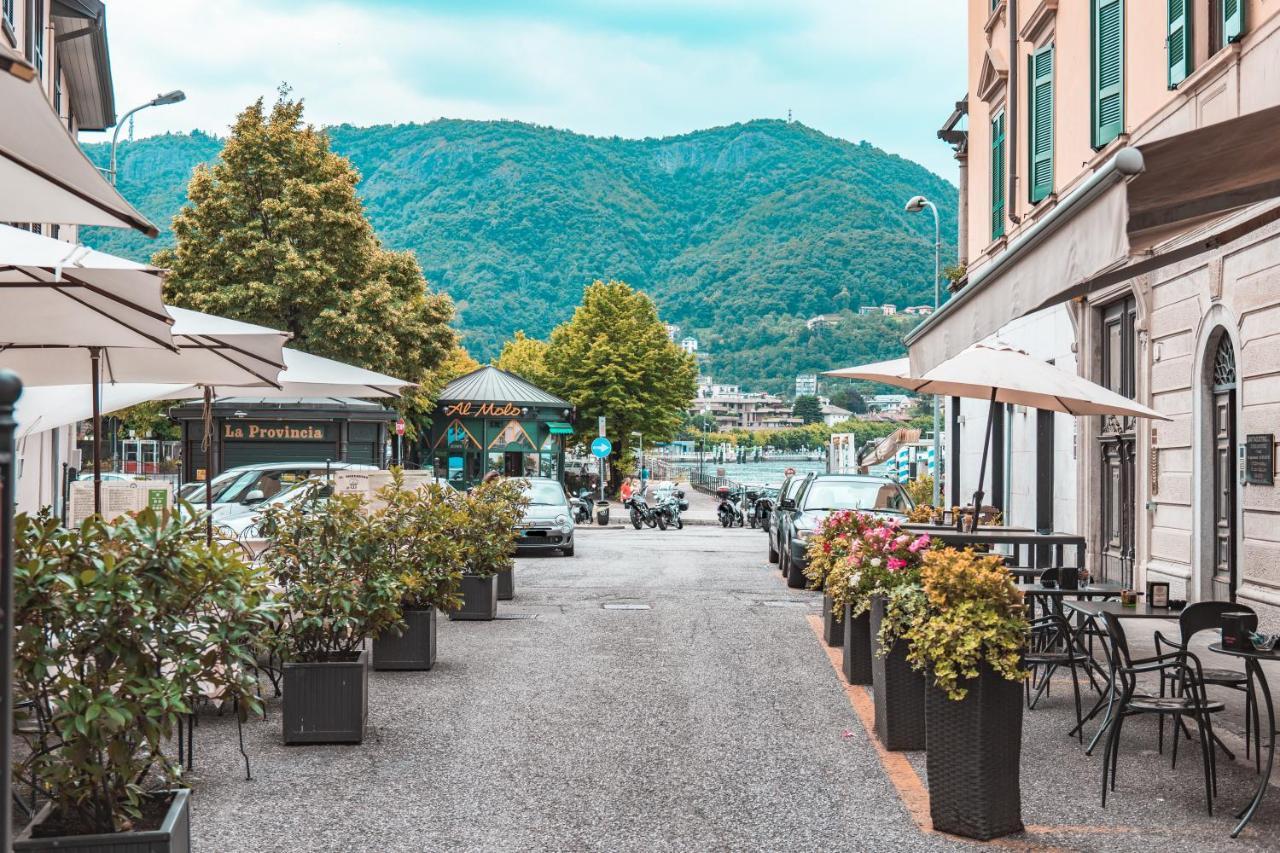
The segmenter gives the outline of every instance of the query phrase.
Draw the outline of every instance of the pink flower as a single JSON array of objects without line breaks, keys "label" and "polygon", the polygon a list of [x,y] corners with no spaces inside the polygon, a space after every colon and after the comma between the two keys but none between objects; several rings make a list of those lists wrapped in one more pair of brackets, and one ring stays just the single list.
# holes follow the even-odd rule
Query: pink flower
[{"label": "pink flower", "polygon": [[895,557],[889,557],[887,563],[887,567],[889,571],[898,571],[906,568],[907,564],[905,560]]},{"label": "pink flower", "polygon": [[930,537],[926,534],[916,539],[907,549],[912,553],[916,553],[929,547],[930,541]]}]

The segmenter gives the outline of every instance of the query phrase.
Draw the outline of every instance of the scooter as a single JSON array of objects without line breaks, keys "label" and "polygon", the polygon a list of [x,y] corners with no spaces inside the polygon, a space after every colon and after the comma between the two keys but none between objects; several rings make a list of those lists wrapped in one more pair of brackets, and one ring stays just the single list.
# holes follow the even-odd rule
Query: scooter
[{"label": "scooter", "polygon": [[745,520],[737,504],[741,496],[741,492],[733,492],[727,487],[721,487],[717,488],[717,496],[721,499],[717,512],[722,527],[745,526]]},{"label": "scooter", "polygon": [[571,499],[574,511],[574,521],[579,524],[591,522],[594,503],[592,490],[587,489],[579,490],[577,497]]}]

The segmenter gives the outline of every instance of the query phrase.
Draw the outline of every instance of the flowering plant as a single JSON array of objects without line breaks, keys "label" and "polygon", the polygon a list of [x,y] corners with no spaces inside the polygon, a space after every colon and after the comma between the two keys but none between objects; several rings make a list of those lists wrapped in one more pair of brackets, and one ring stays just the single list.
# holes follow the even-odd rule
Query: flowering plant
[{"label": "flowering plant", "polygon": [[[932,547],[933,542],[927,534],[917,536],[905,530],[897,520],[868,517],[869,522],[863,530],[862,535],[850,545],[848,556],[827,581],[828,589],[839,603],[852,605],[852,615],[857,616],[869,609],[872,596],[876,594],[888,595],[891,591],[900,587],[918,586],[921,561],[924,553]],[[834,591],[839,586],[839,595]]]},{"label": "flowering plant", "polygon": [[[832,513],[820,525],[808,544],[808,562],[803,570],[810,589],[824,589],[834,595],[829,579],[833,572],[841,568],[846,561],[853,546],[867,530],[879,523],[875,517],[853,510],[843,510]],[[844,609],[841,602],[840,613]]]}]

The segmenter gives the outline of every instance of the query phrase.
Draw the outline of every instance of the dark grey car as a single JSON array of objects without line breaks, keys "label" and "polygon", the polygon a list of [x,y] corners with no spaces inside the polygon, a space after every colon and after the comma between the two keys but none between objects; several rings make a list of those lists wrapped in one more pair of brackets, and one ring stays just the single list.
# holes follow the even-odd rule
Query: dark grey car
[{"label": "dark grey car", "polygon": [[785,522],[779,547],[781,567],[790,588],[802,588],[805,584],[804,569],[808,563],[807,545],[827,516],[836,511],[853,510],[904,520],[913,503],[900,485],[886,478],[867,475],[847,475],[821,474],[809,479],[797,494],[791,509],[784,513]]},{"label": "dark grey car", "polygon": [[794,474],[784,479],[780,488],[775,507],[772,513],[768,530],[767,529],[769,562],[780,562],[780,555],[782,544],[785,540],[783,534],[786,517],[794,510],[794,500],[802,486],[813,474]]}]

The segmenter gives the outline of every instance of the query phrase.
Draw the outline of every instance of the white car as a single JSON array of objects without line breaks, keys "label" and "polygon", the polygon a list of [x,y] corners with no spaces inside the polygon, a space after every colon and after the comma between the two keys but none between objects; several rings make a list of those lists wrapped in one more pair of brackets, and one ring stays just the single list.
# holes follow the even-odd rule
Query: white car
[{"label": "white car", "polygon": [[556,479],[536,477],[523,479],[525,492],[530,501],[518,526],[517,548],[536,550],[559,550],[562,556],[574,556],[574,529],[573,510],[568,496],[562,484]]},{"label": "white car", "polygon": [[[327,471],[346,470],[378,470],[376,466],[342,462],[329,462],[299,461],[295,462],[262,463],[229,469],[216,476],[211,483],[212,493],[212,516],[215,522],[240,514],[303,481],[324,476]],[[205,485],[202,481],[184,484],[179,492],[179,498],[190,502],[198,509],[203,509],[205,502]]]}]

